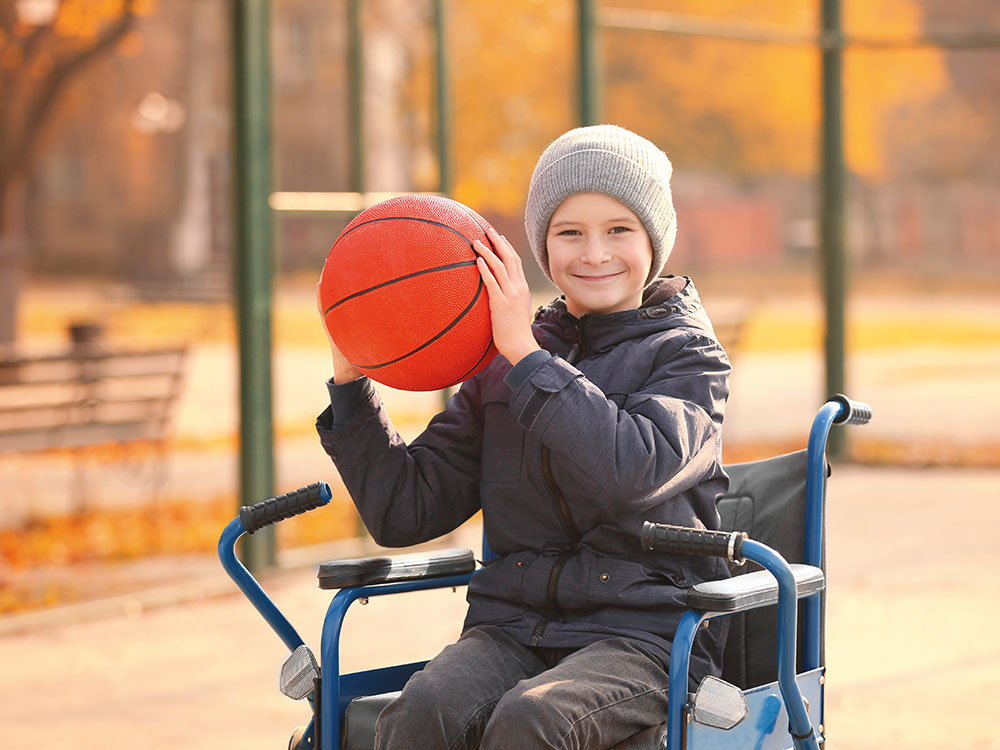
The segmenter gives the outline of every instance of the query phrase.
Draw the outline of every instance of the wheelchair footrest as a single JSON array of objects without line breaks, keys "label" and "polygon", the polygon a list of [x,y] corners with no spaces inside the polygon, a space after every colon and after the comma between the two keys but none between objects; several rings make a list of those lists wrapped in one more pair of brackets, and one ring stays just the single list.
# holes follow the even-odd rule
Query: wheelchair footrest
[{"label": "wheelchair footrest", "polygon": [[[727,579],[700,583],[690,588],[687,599],[687,607],[708,612],[738,612],[774,604],[778,599],[778,587],[776,579],[768,572],[761,570]],[[817,567],[801,564],[791,564],[791,568],[795,576],[797,588],[797,594],[799,598],[819,592],[825,587],[825,578],[822,570]]]}]

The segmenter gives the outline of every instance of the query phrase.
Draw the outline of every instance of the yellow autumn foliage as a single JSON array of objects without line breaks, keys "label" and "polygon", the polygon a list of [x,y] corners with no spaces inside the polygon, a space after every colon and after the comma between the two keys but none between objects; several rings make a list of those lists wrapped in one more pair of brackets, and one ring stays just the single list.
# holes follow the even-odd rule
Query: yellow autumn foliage
[{"label": "yellow autumn foliage", "polygon": [[77,37],[83,39],[91,39],[96,37],[102,26],[110,20],[119,18],[129,4],[137,15],[147,15],[154,9],[156,0],[94,0],[67,0],[61,6],[55,21],[55,30],[58,35],[66,37]]},{"label": "yellow autumn foliage", "polygon": [[[679,169],[719,171],[747,178],[777,174],[808,176],[816,170],[820,109],[820,53],[807,45],[780,45],[605,29],[600,34],[603,120],[635,129],[664,147]],[[549,141],[577,123],[576,60],[576,3],[571,0],[493,0],[451,4],[449,47],[452,70],[456,198],[483,209],[516,215],[521,208],[534,160]],[[887,134],[883,123],[898,108],[928,102],[948,87],[942,52],[933,49],[877,50],[849,48],[844,55],[844,140],[849,169],[875,180],[884,174]],[[819,2],[779,0],[720,0],[709,5],[697,0],[621,0],[616,6],[751,23],[802,34],[817,32]],[[843,26],[847,35],[900,39],[915,37],[921,29],[922,16],[916,0],[858,0],[845,4]],[[430,46],[412,76],[420,100],[432,100]]]}]

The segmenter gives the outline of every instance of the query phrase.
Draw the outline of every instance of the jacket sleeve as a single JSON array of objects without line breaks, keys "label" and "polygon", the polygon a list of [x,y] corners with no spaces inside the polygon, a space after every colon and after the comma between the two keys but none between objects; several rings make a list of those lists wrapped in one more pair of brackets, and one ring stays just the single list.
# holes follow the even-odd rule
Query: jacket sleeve
[{"label": "jacket sleeve", "polygon": [[573,472],[573,482],[597,503],[612,512],[626,502],[634,506],[652,506],[721,474],[721,428],[728,391],[729,361],[717,340],[693,331],[662,341],[653,357],[650,375],[638,389],[624,397],[621,407],[576,368],[556,356],[546,360],[515,388],[511,407],[520,425],[532,432]]},{"label": "jacket sleeve", "polygon": [[394,428],[376,390],[367,383],[363,399],[343,429],[333,429],[329,409],[319,416],[316,426],[324,449],[334,462],[365,524],[375,541],[383,546],[396,547],[421,543],[452,531],[479,510],[479,489],[482,422],[477,379],[466,382],[441,413],[435,416],[425,431],[408,445]]}]

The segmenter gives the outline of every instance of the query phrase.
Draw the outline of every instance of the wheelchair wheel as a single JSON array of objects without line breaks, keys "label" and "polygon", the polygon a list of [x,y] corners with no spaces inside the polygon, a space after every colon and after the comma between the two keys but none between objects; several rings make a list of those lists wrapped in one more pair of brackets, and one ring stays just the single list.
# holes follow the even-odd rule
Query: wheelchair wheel
[{"label": "wheelchair wheel", "polygon": [[297,726],[290,738],[288,746],[288,750],[296,750],[299,748],[299,744],[308,728],[305,726]]}]

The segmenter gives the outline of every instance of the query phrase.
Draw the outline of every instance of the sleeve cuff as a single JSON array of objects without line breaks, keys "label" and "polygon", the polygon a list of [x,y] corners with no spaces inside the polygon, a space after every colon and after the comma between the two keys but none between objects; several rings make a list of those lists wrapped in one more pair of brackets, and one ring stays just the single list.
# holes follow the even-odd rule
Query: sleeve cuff
[{"label": "sleeve cuff", "polygon": [[346,426],[359,407],[368,397],[372,389],[370,378],[362,377],[344,384],[336,384],[331,377],[326,382],[330,397],[332,417],[331,426],[333,430],[339,430]]},{"label": "sleeve cuff", "polygon": [[539,350],[531,353],[520,360],[507,374],[504,378],[504,382],[515,392],[526,382],[533,372],[548,360],[551,359],[551,355],[545,350]]}]

